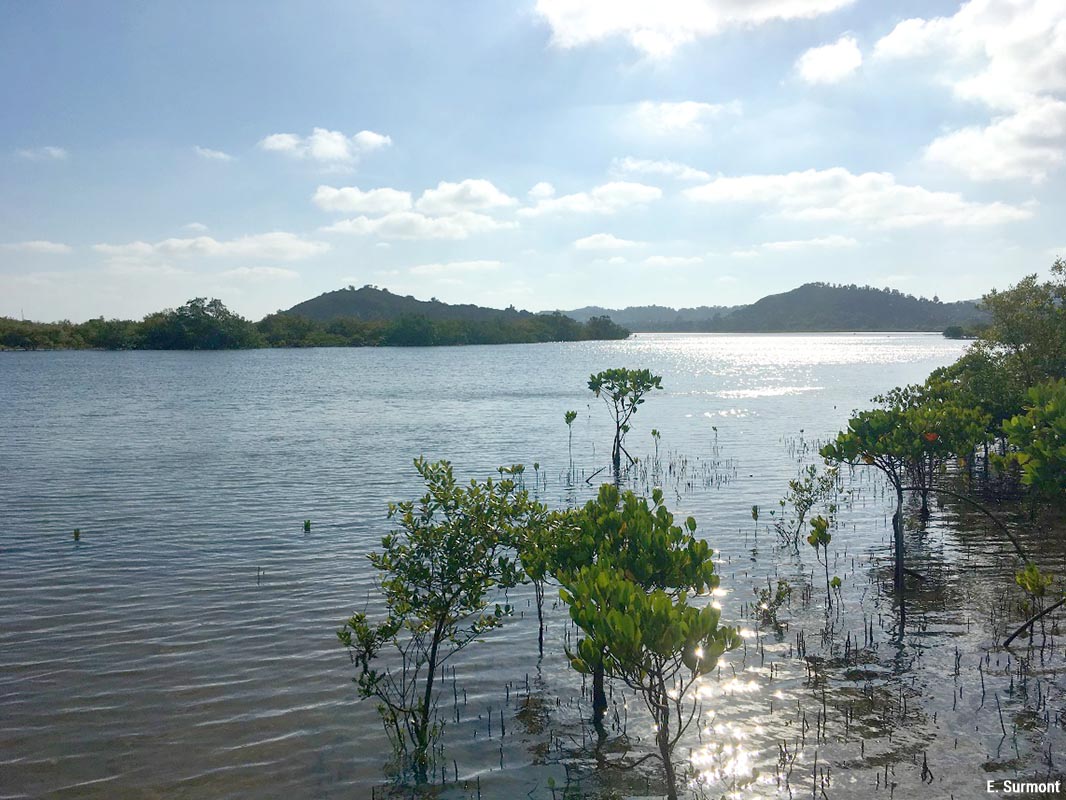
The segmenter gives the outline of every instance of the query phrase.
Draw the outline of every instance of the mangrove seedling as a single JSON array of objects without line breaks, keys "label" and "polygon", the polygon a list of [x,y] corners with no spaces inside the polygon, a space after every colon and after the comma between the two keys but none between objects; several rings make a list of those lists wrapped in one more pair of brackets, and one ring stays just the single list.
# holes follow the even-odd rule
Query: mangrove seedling
[{"label": "mangrove seedling", "polygon": [[564,420],[568,430],[568,451],[569,461],[571,465],[573,464],[572,451],[572,425],[578,416],[577,411],[569,410],[564,413]]},{"label": "mangrove seedling", "polygon": [[1012,641],[1027,629],[1031,628],[1038,621],[1066,603],[1066,595],[1050,606],[1044,607],[1044,599],[1054,580],[1052,576],[1041,572],[1031,561],[1022,569],[1016,573],[1015,581],[1028,597],[1026,605],[1029,610],[1034,613],[1004,641],[1004,647],[1009,647]]},{"label": "mangrove seedling", "polygon": [[661,390],[661,376],[656,376],[646,369],[636,369],[616,368],[602,371],[589,377],[588,387],[596,397],[603,398],[614,417],[615,430],[612,451],[612,464],[617,481],[620,477],[621,457],[624,452],[629,464],[635,463],[635,459],[625,450],[624,439],[630,428],[630,421],[640,405],[645,402],[645,395],[656,389]]},{"label": "mangrove seedling", "polygon": [[75,542],[80,541],[80,529],[75,528],[73,532],[73,538]]},{"label": "mangrove seedling", "polygon": [[569,604],[572,617],[585,634],[571,658],[572,667],[585,674],[592,672],[595,664],[603,664],[607,675],[621,680],[640,695],[654,722],[657,754],[664,766],[669,800],[678,798],[678,783],[673,754],[675,747],[697,714],[699,700],[688,695],[696,680],[716,667],[719,657],[740,645],[740,638],[735,629],[719,625],[720,611],[709,604],[699,608],[688,604],[685,592],[674,595],[657,588],[650,592],[621,570],[603,562],[582,568],[571,575],[561,596]]},{"label": "mangrove seedling", "polygon": [[[829,520],[819,515],[811,519],[812,532],[807,538],[808,543],[815,549],[816,557],[824,566],[825,570],[828,608],[832,608],[832,598],[828,564],[828,546],[833,537],[829,532]],[[818,555],[820,550],[823,555]]]},{"label": "mangrove seedling", "polygon": [[[684,529],[674,523],[674,516],[663,506],[663,491],[657,488],[652,493],[651,503],[629,491],[622,492],[613,484],[602,484],[596,499],[589,501],[573,519],[574,527],[568,536],[559,539],[555,556],[555,577],[564,588],[571,589],[571,582],[583,567],[601,565],[619,570],[630,580],[647,591],[661,590],[675,598],[682,593],[697,594],[710,591],[718,585],[718,576],[714,574],[713,552],[706,542],[695,538],[696,521],[691,517],[686,519]],[[600,723],[608,705],[604,688],[605,666],[587,651],[582,660],[593,676],[593,722]]]},{"label": "mangrove seedling", "polygon": [[[836,512],[836,504],[829,500],[836,495],[839,470],[833,467],[820,470],[816,464],[806,465],[797,478],[790,480],[788,493],[779,502],[782,512],[781,519],[776,522],[778,534],[783,543],[794,547],[798,546],[800,534],[805,529],[807,515],[817,506],[821,505],[823,513],[831,522]],[[791,520],[786,515],[786,506],[791,508]]]},{"label": "mangrove seedling", "polygon": [[304,521],[303,528],[305,532],[310,532],[311,530],[311,520],[309,519],[305,519]]},{"label": "mangrove seedling", "polygon": [[544,621],[543,610],[546,584],[558,559],[557,554],[565,541],[574,535],[574,514],[573,510],[551,511],[539,503],[531,502],[523,513],[516,527],[515,544],[523,571],[534,588],[538,625],[538,653],[543,656],[544,649]]},{"label": "mangrove seedling", "polygon": [[761,623],[765,625],[772,625],[775,629],[781,627],[777,616],[780,609],[789,599],[791,595],[791,587],[787,581],[783,579],[777,580],[776,590],[772,589],[768,578],[766,589],[754,589],[758,614]]},{"label": "mangrove seedling", "polygon": [[509,606],[489,602],[493,594],[516,584],[521,576],[512,553],[515,523],[525,513],[528,499],[512,479],[473,481],[466,487],[458,486],[448,461],[430,463],[421,458],[414,465],[428,488],[420,500],[389,504],[389,518],[397,521],[398,529],[382,538],[381,550],[367,556],[377,571],[386,611],[384,620],[372,622],[366,613],[355,613],[337,634],[357,668],[356,684],[363,699],[373,697],[395,754],[400,778],[412,777],[421,784],[427,781],[442,728],[436,714],[441,665],[498,625],[512,612]]}]

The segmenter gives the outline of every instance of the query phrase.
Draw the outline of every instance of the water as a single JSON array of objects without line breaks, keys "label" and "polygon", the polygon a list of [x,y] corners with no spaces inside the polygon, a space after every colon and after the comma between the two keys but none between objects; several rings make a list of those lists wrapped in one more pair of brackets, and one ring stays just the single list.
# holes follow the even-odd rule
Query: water
[{"label": "water", "polygon": [[[641,407],[628,443],[633,454],[653,454],[652,428],[658,429],[669,506],[696,519],[719,556],[723,618],[749,629],[746,647],[705,683],[703,728],[678,746],[703,771],[708,796],[773,797],[824,789],[829,798],[920,790],[924,796],[978,796],[986,778],[1044,774],[1059,768],[1063,646],[1050,626],[1047,648],[1011,655],[992,646],[1010,622],[1021,618],[1011,547],[977,517],[953,505],[936,511],[925,529],[908,533],[909,564],[922,573],[902,643],[895,641],[888,526],[882,488],[861,470],[831,547],[831,572],[841,576],[843,613],[826,619],[823,575],[810,552],[780,550],[766,517],[803,461],[876,392],[916,380],[957,357],[964,345],[933,335],[642,335],[625,342],[426,349],[354,349],[217,353],[4,353],[0,363],[0,797],[366,797],[383,779],[388,750],[371,702],[359,704],[336,629],[374,595],[366,554],[387,530],[385,503],[419,494],[412,457],[449,458],[463,478],[489,476],[499,464],[526,463],[528,483],[552,506],[585,501],[596,488],[582,479],[607,463],[610,440],[609,415],[584,387],[590,373],[612,366],[649,367],[666,387]],[[545,658],[538,666],[531,591],[510,595],[522,615],[463,654],[445,683],[447,797],[504,796],[553,797],[547,779],[593,794],[647,795],[662,790],[654,768],[626,772],[604,766],[629,745],[636,756],[651,744],[636,702],[614,688],[611,738],[599,751],[582,720],[588,713],[579,676],[568,670],[562,652],[566,611],[550,608]],[[758,630],[746,615],[755,588],[780,575],[796,586],[784,633]],[[1038,539],[1028,539],[1043,566],[1062,572],[1066,555]],[[572,438],[577,481],[567,479],[566,409],[579,411]],[[750,514],[753,503],[764,509],[757,532]]]}]

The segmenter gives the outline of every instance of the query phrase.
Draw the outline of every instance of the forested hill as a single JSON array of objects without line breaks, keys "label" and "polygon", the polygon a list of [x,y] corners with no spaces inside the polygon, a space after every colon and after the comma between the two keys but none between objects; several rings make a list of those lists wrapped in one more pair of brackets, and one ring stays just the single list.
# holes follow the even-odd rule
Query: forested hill
[{"label": "forested hill", "polygon": [[[314,298],[302,302],[283,312],[319,322],[325,322],[338,319],[355,319],[363,321],[390,321],[405,317],[419,317],[434,321],[463,321],[467,322],[512,321],[536,316],[530,312],[516,310],[513,306],[502,310],[467,304],[452,305],[433,299],[427,301],[392,293],[387,290],[368,285],[356,290],[352,287],[324,293]],[[588,316],[580,321],[587,321]]]},{"label": "forested hill", "polygon": [[983,324],[987,317],[974,301],[944,303],[936,299],[919,298],[893,290],[851,285],[843,286],[820,283],[808,283],[788,292],[765,297],[750,305],[731,307],[707,306],[677,310],[658,306],[633,307],[619,310],[590,307],[562,312],[579,321],[591,316],[608,316],[617,323],[636,331],[775,332],[804,331],[941,331],[950,326],[957,325],[969,328]]}]

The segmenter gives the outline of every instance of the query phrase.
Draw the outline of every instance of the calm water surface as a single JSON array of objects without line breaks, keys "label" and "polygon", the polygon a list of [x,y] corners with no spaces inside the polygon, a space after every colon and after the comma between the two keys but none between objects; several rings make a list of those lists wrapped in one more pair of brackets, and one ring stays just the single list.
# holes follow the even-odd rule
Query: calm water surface
[{"label": "calm water surface", "polygon": [[[917,380],[957,357],[964,345],[933,335],[642,335],[625,342],[424,349],[335,349],[217,353],[2,353],[0,361],[0,797],[260,798],[365,797],[383,780],[387,749],[373,706],[357,702],[350,665],[334,634],[347,615],[376,601],[366,554],[387,530],[385,503],[419,494],[412,457],[449,458],[463,478],[489,476],[499,464],[525,463],[540,498],[556,506],[585,501],[596,487],[580,479],[605,465],[611,439],[607,413],[585,388],[589,373],[613,366],[647,367],[662,375],[665,389],[642,407],[630,438],[632,453],[653,454],[652,427],[661,430],[661,474],[635,476],[635,483],[662,482],[673,510],[694,515],[720,558],[722,615],[745,629],[753,588],[781,575],[797,586],[782,634],[749,631],[746,646],[705,682],[702,724],[679,749],[703,772],[707,797],[863,796],[918,791],[924,797],[983,797],[985,778],[1056,773],[1062,762],[1062,645],[1054,628],[1014,655],[992,647],[997,635],[1020,615],[1011,548],[974,516],[948,506],[908,537],[910,564],[923,573],[902,641],[888,587],[890,551],[883,487],[860,472],[831,548],[831,571],[842,578],[842,613],[827,617],[813,553],[780,550],[766,517],[804,460],[876,392]],[[447,797],[492,796],[553,798],[548,779],[587,794],[653,795],[661,789],[654,770],[626,772],[604,766],[629,746],[638,754],[651,743],[636,702],[615,688],[610,739],[598,746],[581,719],[589,714],[579,676],[569,671],[561,650],[569,628],[564,609],[550,611],[546,656],[538,664],[534,616],[523,589],[510,596],[522,614],[460,658],[445,682]],[[574,430],[575,481],[567,479],[566,409],[580,411]],[[1043,566],[1062,572],[1065,554],[1032,543]],[[765,509],[757,530],[749,512],[754,503]]]}]

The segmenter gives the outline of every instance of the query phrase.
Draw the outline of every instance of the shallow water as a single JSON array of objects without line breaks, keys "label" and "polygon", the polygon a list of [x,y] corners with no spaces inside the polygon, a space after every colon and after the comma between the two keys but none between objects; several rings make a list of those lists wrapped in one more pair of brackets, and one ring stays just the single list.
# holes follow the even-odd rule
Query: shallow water
[{"label": "shallow water", "polygon": [[[920,791],[923,797],[984,796],[984,779],[1060,773],[1064,645],[1054,627],[1011,655],[992,646],[1021,614],[1011,546],[976,516],[952,505],[936,510],[924,530],[908,529],[909,565],[920,572],[902,641],[890,592],[888,503],[873,476],[858,471],[830,549],[832,573],[842,577],[840,614],[824,611],[824,576],[811,553],[780,549],[766,517],[803,461],[870,396],[953,360],[965,345],[933,335],[853,335],[641,335],[625,342],[424,349],[337,349],[219,353],[3,353],[0,365],[0,797],[364,797],[384,781],[387,744],[371,703],[357,703],[351,668],[333,632],[373,594],[366,554],[386,531],[385,504],[420,493],[412,457],[449,458],[463,477],[486,477],[500,464],[526,463],[529,484],[552,506],[585,501],[596,488],[582,480],[606,463],[610,442],[607,413],[584,387],[589,373],[612,366],[644,366],[663,376],[664,389],[642,407],[630,438],[631,452],[653,456],[652,427],[661,431],[661,475],[635,475],[637,485],[660,478],[672,509],[694,517],[719,555],[723,618],[749,630],[746,646],[705,681],[702,725],[681,746],[706,777],[705,796],[770,797],[824,793],[831,798]],[[463,654],[444,685],[446,796],[539,797],[562,796],[562,789],[636,796],[662,792],[655,769],[622,771],[606,766],[626,748],[639,755],[650,742],[638,704],[615,686],[609,740],[599,747],[582,719],[588,714],[580,677],[569,671],[561,652],[568,627],[564,609],[550,609],[545,658],[538,664],[530,592],[510,594],[521,615]],[[780,574],[797,587],[781,633],[758,629],[747,614],[755,587]],[[1038,538],[1027,539],[1042,565],[1063,573],[1066,553]],[[578,410],[573,449],[577,480],[567,480],[566,409]],[[764,509],[757,529],[750,516],[753,503]]]}]

